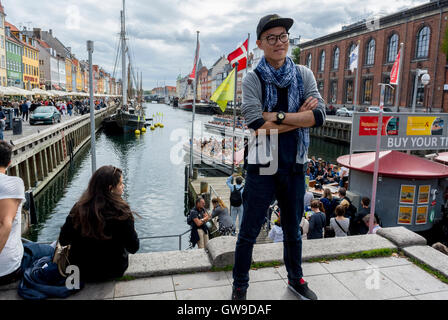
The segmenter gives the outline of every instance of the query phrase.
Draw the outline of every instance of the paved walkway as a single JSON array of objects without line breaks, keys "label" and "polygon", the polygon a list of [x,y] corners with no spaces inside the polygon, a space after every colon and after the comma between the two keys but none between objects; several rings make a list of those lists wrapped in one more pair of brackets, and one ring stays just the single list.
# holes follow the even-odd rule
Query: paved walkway
[{"label": "paved walkway", "polygon": [[[320,300],[448,300],[448,285],[433,276],[415,265],[406,258],[395,256],[383,258],[360,259],[350,260],[334,260],[324,263],[303,263],[304,276],[309,285],[316,293]],[[232,272],[204,272],[195,274],[175,275],[145,278],[129,281],[119,281],[87,285],[83,290],[67,299],[99,300],[230,300],[232,277]],[[264,268],[250,271],[250,285],[247,296],[248,300],[298,300],[287,288],[287,275],[285,266],[272,268]],[[20,299],[16,289],[11,288],[7,290],[0,288],[0,300],[11,300]]]},{"label": "paved walkway", "polygon": [[[52,124],[42,124],[30,126],[29,121],[22,121],[22,134],[20,135],[13,135],[13,131],[11,130],[4,131],[4,140],[9,142],[11,139],[13,142],[22,138],[27,137],[44,130],[49,128],[53,126]],[[80,115],[74,115],[70,117],[69,115],[62,115],[61,118],[61,123],[67,121],[76,117],[80,117]]]}]

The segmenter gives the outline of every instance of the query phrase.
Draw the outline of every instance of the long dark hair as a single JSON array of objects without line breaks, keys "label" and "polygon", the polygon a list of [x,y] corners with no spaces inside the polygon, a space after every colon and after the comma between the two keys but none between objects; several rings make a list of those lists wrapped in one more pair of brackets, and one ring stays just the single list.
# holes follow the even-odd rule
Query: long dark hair
[{"label": "long dark hair", "polygon": [[94,173],[91,178],[87,189],[82,195],[78,202],[74,205],[69,214],[73,220],[74,228],[80,231],[81,236],[91,238],[102,240],[111,239],[104,232],[106,220],[110,220],[114,219],[123,221],[129,219],[134,220],[134,216],[128,204],[118,195],[111,192],[110,187],[115,188],[120,182],[122,174],[122,170],[113,166],[103,166]]}]

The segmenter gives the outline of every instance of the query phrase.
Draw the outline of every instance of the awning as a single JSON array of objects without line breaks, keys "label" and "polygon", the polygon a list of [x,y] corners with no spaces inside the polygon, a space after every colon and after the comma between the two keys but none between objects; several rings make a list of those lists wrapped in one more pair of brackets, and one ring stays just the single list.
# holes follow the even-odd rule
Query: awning
[{"label": "awning", "polygon": [[[397,151],[381,151],[379,157],[379,174],[392,177],[414,179],[428,179],[448,177],[448,167],[439,163],[422,158]],[[375,152],[366,153],[352,154],[350,164],[350,155],[345,155],[338,158],[337,161],[340,165],[351,169],[368,173],[373,173],[375,160]]]}]

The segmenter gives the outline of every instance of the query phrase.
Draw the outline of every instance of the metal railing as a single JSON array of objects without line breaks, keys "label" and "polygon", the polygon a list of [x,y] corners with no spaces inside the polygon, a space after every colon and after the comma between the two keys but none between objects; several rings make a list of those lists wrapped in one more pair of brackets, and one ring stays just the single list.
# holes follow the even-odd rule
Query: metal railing
[{"label": "metal railing", "polygon": [[[157,239],[168,238],[173,238],[178,237],[179,239],[179,251],[183,250],[182,249],[182,236],[183,236],[191,231],[191,228],[183,233],[178,235],[157,236],[145,237],[139,237],[139,240]],[[33,242],[33,241],[23,238],[22,237],[22,242],[25,243],[29,243]],[[53,243],[54,242],[38,242],[41,244],[47,244],[49,245]]]},{"label": "metal railing", "polygon": [[179,239],[179,251],[183,250],[182,249],[182,236],[183,236],[191,231],[191,229],[188,230],[181,234],[177,235],[158,236],[144,237],[139,238],[139,240],[157,239],[169,238],[173,238],[178,237]]}]

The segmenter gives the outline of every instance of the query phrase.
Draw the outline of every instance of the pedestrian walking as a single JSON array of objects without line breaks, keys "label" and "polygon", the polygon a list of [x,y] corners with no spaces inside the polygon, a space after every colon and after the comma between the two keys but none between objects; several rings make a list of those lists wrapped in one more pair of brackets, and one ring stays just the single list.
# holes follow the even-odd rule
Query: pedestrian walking
[{"label": "pedestrian walking", "polygon": [[27,121],[28,121],[29,109],[28,105],[24,100],[21,106],[22,120]]},{"label": "pedestrian walking", "polygon": [[[279,203],[284,235],[284,260],[288,276],[288,288],[303,299],[318,299],[303,278],[302,266],[302,241],[299,230],[304,208],[305,181],[304,166],[308,159],[309,127],[320,127],[325,119],[325,104],[319,93],[314,76],[311,70],[303,66],[297,66],[287,55],[289,44],[289,30],[293,24],[293,20],[289,18],[282,18],[275,14],[261,18],[257,27],[257,47],[265,53],[254,72],[248,72],[243,81],[242,113],[249,128],[255,131],[262,129],[266,135],[253,136],[255,143],[250,143],[248,167],[243,196],[243,218],[236,246],[233,273],[233,283],[232,300],[245,300],[248,287],[253,246],[264,222],[270,202],[275,196]],[[266,161],[251,155],[265,154],[268,146],[271,158]],[[270,148],[270,139],[278,140],[277,148]]]}]

